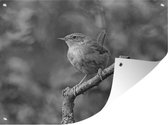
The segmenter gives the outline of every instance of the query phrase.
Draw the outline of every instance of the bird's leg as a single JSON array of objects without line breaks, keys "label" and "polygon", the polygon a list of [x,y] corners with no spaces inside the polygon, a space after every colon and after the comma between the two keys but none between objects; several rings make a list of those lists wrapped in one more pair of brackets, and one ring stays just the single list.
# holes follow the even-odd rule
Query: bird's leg
[{"label": "bird's leg", "polygon": [[82,83],[85,79],[87,76],[87,74],[85,74],[85,75],[82,79],[78,84],[78,85]]},{"label": "bird's leg", "polygon": [[98,71],[98,73],[97,73],[101,80],[102,82],[103,80],[102,76],[102,72],[103,72],[101,68],[99,68]]},{"label": "bird's leg", "polygon": [[74,87],[74,96],[76,96],[76,89],[82,82],[83,84],[83,82],[87,76],[87,74],[85,74],[85,75],[79,83],[75,86]]}]

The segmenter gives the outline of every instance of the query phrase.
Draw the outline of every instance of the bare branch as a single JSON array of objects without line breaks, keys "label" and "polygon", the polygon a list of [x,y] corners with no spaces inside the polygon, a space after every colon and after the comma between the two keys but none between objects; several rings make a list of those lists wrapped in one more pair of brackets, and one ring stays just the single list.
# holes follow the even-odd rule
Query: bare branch
[{"label": "bare branch", "polygon": [[[60,123],[66,124],[70,123],[74,123],[75,122],[74,118],[74,114],[73,110],[74,106],[74,101],[77,96],[87,91],[95,86],[98,86],[101,82],[102,81],[98,75],[95,76],[87,81],[82,83],[83,84],[78,84],[71,88],[67,87],[67,88],[63,90],[63,96],[62,113],[62,122]],[[114,73],[114,63],[102,71],[102,77],[103,81],[105,79]],[[123,58],[130,59],[130,57],[128,56],[119,56],[119,58]]]},{"label": "bare branch", "polygon": [[[74,101],[77,96],[85,92],[95,86],[99,85],[99,84],[101,81],[100,77],[97,75],[87,81],[82,83],[83,84],[78,84],[76,85],[72,88],[67,87],[67,88],[63,90],[63,96],[64,100],[63,98],[62,113],[62,122],[63,124],[74,123],[74,121],[75,123],[73,110],[74,106]],[[102,71],[102,77],[103,81],[105,79],[112,74],[113,74],[114,70],[114,64],[111,65],[107,68]]]}]

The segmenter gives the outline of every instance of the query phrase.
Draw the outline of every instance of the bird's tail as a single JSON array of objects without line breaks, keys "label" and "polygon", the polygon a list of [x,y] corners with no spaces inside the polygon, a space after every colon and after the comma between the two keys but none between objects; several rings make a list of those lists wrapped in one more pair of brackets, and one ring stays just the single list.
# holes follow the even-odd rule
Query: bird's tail
[{"label": "bird's tail", "polygon": [[105,39],[106,35],[106,31],[104,30],[102,30],[98,35],[97,40],[98,44],[102,46],[103,46]]}]

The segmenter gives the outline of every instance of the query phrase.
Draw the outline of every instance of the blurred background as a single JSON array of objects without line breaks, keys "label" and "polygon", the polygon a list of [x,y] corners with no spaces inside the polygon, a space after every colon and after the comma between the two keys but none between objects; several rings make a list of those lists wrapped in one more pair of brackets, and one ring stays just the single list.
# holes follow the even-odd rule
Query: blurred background
[{"label": "blurred background", "polygon": [[[57,39],[71,33],[80,32],[95,38],[104,28],[107,32],[107,36],[105,45],[110,51],[113,58],[117,57],[120,55],[127,55],[134,59],[153,61],[159,61],[166,55],[167,51],[167,0],[65,0],[10,0],[0,0],[0,123],[60,123],[61,119],[62,91],[67,86],[71,87],[78,83],[84,75],[75,70],[68,61],[66,55],[68,49],[65,43]],[[111,87],[111,82],[112,78],[108,78],[101,84],[97,87],[90,90],[83,95],[80,95],[75,101],[75,105],[74,109],[75,115],[75,120],[78,121],[88,118],[101,110],[104,106],[110,93]]]}]

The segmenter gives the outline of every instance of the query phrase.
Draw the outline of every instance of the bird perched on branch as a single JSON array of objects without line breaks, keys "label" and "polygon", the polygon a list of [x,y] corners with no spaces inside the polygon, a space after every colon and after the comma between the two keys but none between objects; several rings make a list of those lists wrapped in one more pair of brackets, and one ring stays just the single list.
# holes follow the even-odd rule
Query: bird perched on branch
[{"label": "bird perched on branch", "polygon": [[92,38],[81,33],[73,33],[64,37],[65,38],[57,38],[63,40],[64,40],[68,46],[68,51],[67,55],[68,59],[73,66],[80,71],[85,74],[85,75],[81,81],[78,83],[81,84],[88,75],[98,73],[98,76],[99,74],[101,80],[103,80],[101,74],[102,74],[102,70],[107,66],[110,56],[110,55],[109,51],[105,48],[103,46],[104,41],[106,33],[104,31],[99,34],[97,41],[92,39]]}]

